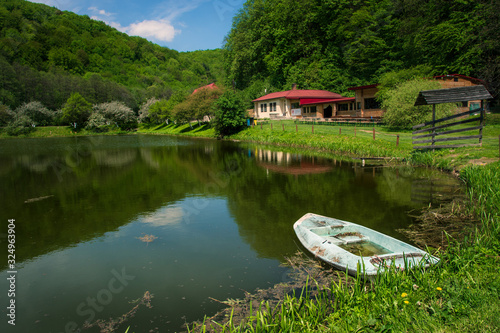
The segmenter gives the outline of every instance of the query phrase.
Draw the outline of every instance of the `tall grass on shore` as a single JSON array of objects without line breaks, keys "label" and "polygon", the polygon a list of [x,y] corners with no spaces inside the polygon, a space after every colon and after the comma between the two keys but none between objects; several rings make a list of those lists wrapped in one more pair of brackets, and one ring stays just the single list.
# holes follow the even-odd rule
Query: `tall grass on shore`
[{"label": "tall grass on shore", "polygon": [[[404,271],[392,270],[377,276],[372,282],[359,277],[347,279],[347,284],[341,279],[326,286],[320,286],[312,280],[296,295],[289,295],[274,308],[264,301],[244,320],[237,323],[232,320],[233,312],[225,323],[204,324],[197,327],[195,331],[208,332],[388,332],[498,332],[500,325],[500,277],[497,270],[500,265],[500,162],[485,166],[471,166],[462,170],[461,177],[467,182],[471,208],[482,221],[482,225],[461,242],[448,237],[449,245],[446,250],[435,253],[441,260],[439,265],[426,269],[418,268]],[[322,290],[312,298],[310,292],[313,288]]]}]

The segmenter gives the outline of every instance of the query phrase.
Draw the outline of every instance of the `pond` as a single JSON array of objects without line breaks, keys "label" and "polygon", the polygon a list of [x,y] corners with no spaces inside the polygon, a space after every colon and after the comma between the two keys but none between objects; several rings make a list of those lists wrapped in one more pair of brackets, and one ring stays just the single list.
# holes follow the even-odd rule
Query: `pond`
[{"label": "pond", "polygon": [[[305,213],[312,212],[361,224],[406,241],[397,230],[413,222],[408,213],[460,192],[460,184],[452,177],[434,170],[409,168],[374,167],[306,153],[232,142],[162,136],[131,135],[37,139],[12,139],[0,141],[1,210],[0,215],[0,279],[2,332],[100,332],[99,324],[122,333],[131,325],[131,332],[173,332],[185,330],[182,325],[215,313],[223,307],[217,300],[242,297],[244,292],[269,287],[287,279],[287,268],[280,266],[284,259],[302,249],[292,229],[293,223]],[[10,219],[15,220],[15,263],[8,262],[8,224]],[[11,299],[15,300],[15,327],[7,324]],[[15,295],[5,297],[12,285],[6,278],[15,275]]]}]

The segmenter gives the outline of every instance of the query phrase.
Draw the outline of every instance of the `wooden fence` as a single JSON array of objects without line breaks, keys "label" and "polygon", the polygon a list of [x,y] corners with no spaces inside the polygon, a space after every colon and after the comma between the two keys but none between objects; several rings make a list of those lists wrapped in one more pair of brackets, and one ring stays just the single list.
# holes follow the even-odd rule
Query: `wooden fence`
[{"label": "wooden fence", "polygon": [[[413,127],[413,141],[414,149],[431,149],[452,148],[478,146],[482,146],[482,132],[484,124],[484,108],[481,108],[472,110],[436,120],[417,125]],[[473,116],[463,120],[436,126],[436,124],[465,116],[470,116],[479,112],[479,116],[477,117]],[[476,135],[454,136],[442,137],[446,135],[471,131],[478,130],[480,134]],[[441,144],[436,145],[436,143],[455,141],[475,140],[478,139],[479,143]],[[448,130],[444,130],[459,125],[471,123],[474,122],[478,122],[478,126]],[[431,131],[431,133],[420,135],[416,134],[426,133]],[[431,144],[429,145],[418,145],[420,144]]]}]

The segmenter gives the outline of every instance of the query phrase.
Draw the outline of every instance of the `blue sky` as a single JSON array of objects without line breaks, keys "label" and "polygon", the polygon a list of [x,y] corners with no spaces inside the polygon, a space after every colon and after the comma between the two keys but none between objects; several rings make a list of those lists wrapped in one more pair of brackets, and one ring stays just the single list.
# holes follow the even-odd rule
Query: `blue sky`
[{"label": "blue sky", "polygon": [[29,0],[33,2],[41,3],[83,15],[87,15],[93,19],[100,20],[117,29],[132,36],[140,36],[160,45],[179,51],[190,51],[220,48],[223,44],[223,40],[230,30],[233,16],[242,8],[245,0]]}]

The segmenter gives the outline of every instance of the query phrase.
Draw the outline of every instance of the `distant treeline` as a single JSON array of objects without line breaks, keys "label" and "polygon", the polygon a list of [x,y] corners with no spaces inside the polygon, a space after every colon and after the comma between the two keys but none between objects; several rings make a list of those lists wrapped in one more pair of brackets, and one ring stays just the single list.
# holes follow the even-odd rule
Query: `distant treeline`
[{"label": "distant treeline", "polygon": [[423,65],[430,67],[435,74],[463,74],[488,81],[493,92],[498,97],[500,82],[500,0],[272,0],[249,0],[233,21],[233,27],[227,38],[225,62],[229,78],[234,81],[239,89],[245,89],[257,96],[266,88],[268,92],[273,90],[290,89],[292,83],[297,83],[300,88],[325,89],[347,94],[347,87],[376,83],[383,74]]},{"label": "distant treeline", "polygon": [[140,105],[150,98],[169,98],[174,92],[183,91],[187,93],[200,86],[216,81],[222,81],[224,77],[221,50],[211,50],[182,53],[159,46],[139,37],[131,37],[87,16],[83,16],[44,5],[21,0],[3,0],[0,4],[0,102],[14,109],[26,102],[37,101],[52,110],[60,108],[74,92],[78,92],[90,103],[102,103],[112,101],[120,101],[137,111]]}]

